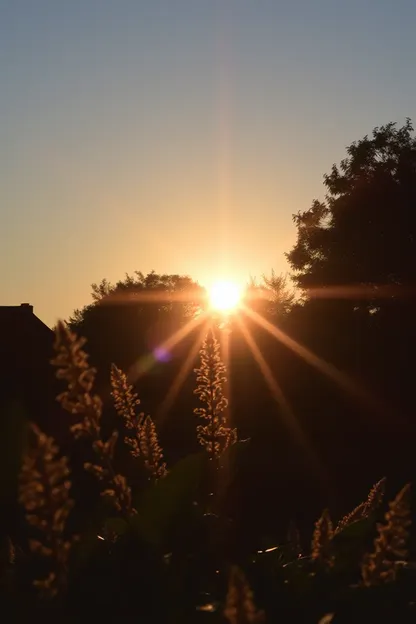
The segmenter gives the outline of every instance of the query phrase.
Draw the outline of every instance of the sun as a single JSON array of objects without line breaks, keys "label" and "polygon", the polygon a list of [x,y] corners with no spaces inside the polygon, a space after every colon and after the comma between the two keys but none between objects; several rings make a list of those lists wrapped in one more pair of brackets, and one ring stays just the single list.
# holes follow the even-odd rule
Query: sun
[{"label": "sun", "polygon": [[226,314],[232,313],[240,304],[242,296],[241,289],[236,282],[225,280],[219,280],[214,282],[208,290],[210,309]]}]

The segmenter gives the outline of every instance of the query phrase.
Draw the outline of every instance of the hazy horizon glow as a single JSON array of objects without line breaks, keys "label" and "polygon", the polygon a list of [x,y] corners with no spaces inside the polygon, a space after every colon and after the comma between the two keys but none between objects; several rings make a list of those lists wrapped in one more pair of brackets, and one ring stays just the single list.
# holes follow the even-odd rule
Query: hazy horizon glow
[{"label": "hazy horizon glow", "polygon": [[346,146],[378,125],[415,116],[416,87],[410,77],[416,50],[413,28],[416,6],[412,0],[350,0],[286,0],[75,0],[66,3],[53,0],[0,0],[0,169],[1,225],[0,230],[2,305],[33,304],[37,315],[49,325],[90,301],[90,284],[106,278],[113,282],[134,271],[188,274],[205,286],[224,276],[241,283],[251,275],[288,270],[284,257],[296,238],[291,214],[308,208],[314,198],[323,196],[322,175],[344,156]]}]

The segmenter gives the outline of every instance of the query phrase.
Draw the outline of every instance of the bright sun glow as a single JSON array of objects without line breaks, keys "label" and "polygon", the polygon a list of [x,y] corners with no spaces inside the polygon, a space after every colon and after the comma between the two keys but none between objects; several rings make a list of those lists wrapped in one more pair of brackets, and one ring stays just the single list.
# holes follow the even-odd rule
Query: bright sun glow
[{"label": "bright sun glow", "polygon": [[240,288],[236,283],[231,281],[222,280],[220,281],[216,281],[209,289],[209,297],[210,307],[214,310],[224,313],[230,313],[236,309],[240,303],[242,294]]}]

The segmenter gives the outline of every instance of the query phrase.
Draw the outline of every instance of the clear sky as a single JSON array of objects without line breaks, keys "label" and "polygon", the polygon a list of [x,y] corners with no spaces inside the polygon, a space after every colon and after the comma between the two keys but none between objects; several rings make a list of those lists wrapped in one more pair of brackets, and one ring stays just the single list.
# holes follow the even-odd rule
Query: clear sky
[{"label": "clear sky", "polygon": [[188,274],[204,283],[217,275],[241,279],[274,269],[279,272],[287,269],[283,255],[296,239],[291,213],[308,208],[313,198],[323,196],[322,175],[345,154],[345,146],[385,122],[415,118],[416,4],[415,0],[0,0],[0,305],[32,303],[38,316],[50,325],[90,301],[90,283],[105,277],[114,281],[136,270]]}]

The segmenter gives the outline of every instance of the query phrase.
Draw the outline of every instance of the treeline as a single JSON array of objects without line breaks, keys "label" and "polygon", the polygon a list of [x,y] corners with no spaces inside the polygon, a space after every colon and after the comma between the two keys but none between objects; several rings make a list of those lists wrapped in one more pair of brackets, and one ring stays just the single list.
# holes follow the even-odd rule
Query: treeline
[{"label": "treeline", "polygon": [[[390,123],[349,146],[345,159],[324,177],[325,201],[314,201],[310,208],[293,215],[298,241],[286,255],[291,268],[290,281],[273,273],[249,285],[244,309],[217,336],[228,349],[228,391],[232,424],[246,437],[251,437],[251,452],[241,470],[240,486],[228,494],[231,507],[249,522],[284,526],[289,517],[313,516],[328,500],[341,512],[366,491],[367,486],[386,474],[393,486],[411,478],[415,471],[414,360],[416,349],[416,332],[414,328],[416,286],[416,144],[410,119],[400,128]],[[114,285],[105,280],[93,286],[92,303],[69,318],[70,328],[87,339],[87,348],[98,371],[97,385],[103,397],[109,396],[108,378],[112,362],[130,374],[145,411],[154,416],[166,456],[171,462],[188,453],[197,444],[194,433],[195,379],[192,362],[184,372],[183,367],[201,339],[201,325],[191,321],[203,298],[202,289],[188,276],[135,273]],[[169,338],[189,324],[193,328],[173,345]],[[167,339],[169,347],[165,352],[157,350]]]}]

